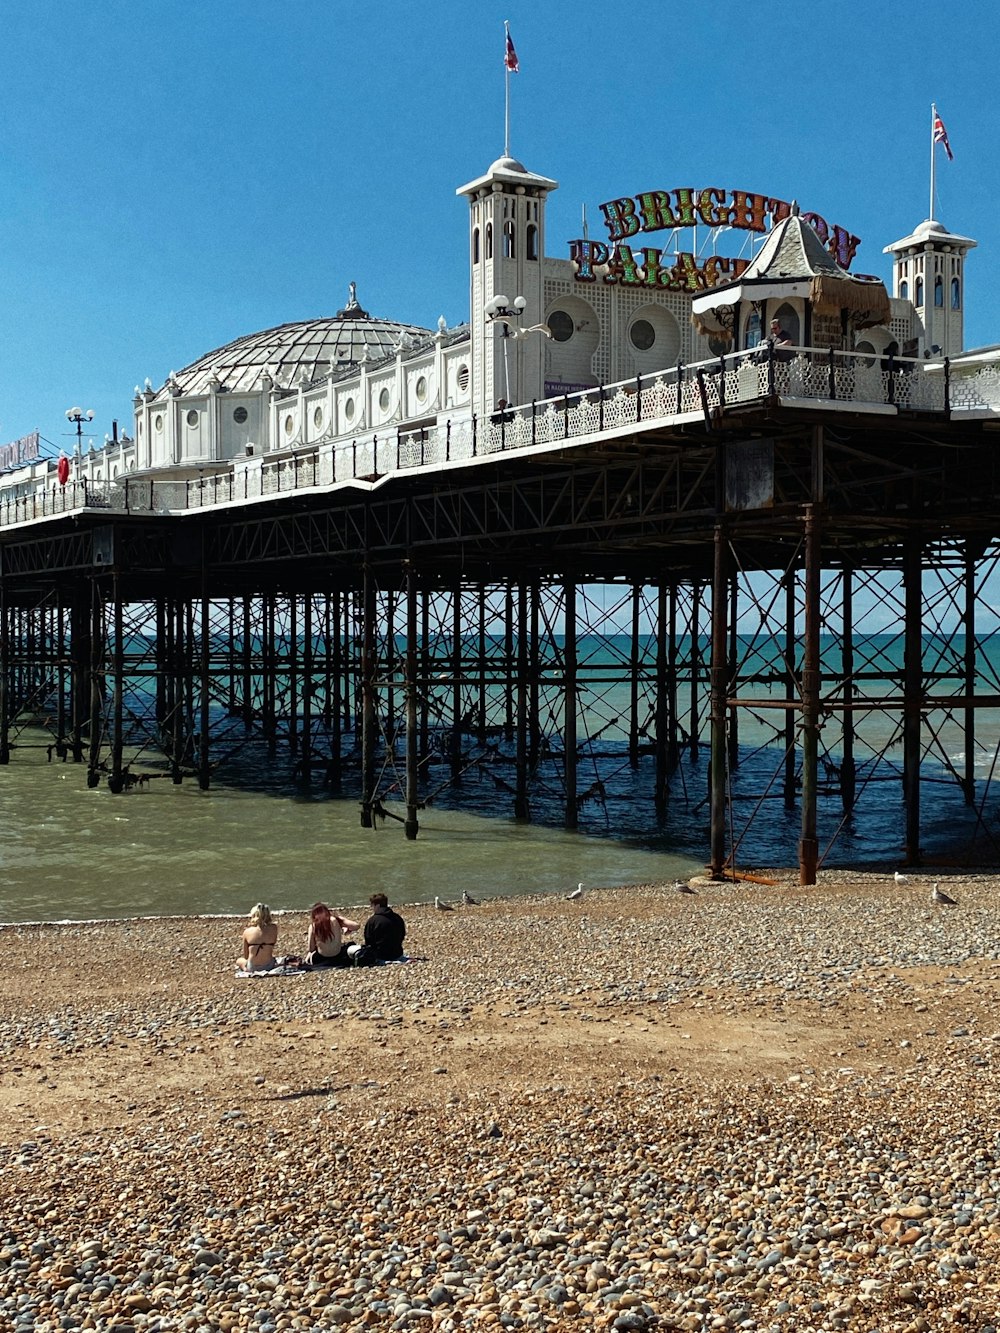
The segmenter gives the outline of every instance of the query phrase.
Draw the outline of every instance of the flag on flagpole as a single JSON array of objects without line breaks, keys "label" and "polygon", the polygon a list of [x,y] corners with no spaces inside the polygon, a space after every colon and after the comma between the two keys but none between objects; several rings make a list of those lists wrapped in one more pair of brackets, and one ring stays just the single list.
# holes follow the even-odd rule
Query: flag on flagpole
[{"label": "flag on flagpole", "polygon": [[946,128],[940,116],[935,110],[933,121],[933,143],[938,144],[942,144],[946,153],[948,160],[952,161],[954,157],[950,144]]},{"label": "flag on flagpole", "polygon": [[519,64],[517,54],[508,29],[505,24],[505,32],[506,36],[504,64],[507,71],[515,73],[519,71]]}]

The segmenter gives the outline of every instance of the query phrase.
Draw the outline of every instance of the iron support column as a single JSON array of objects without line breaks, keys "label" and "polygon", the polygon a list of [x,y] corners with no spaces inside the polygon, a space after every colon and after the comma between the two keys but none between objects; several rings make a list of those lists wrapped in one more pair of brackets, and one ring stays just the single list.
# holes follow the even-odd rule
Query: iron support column
[{"label": "iron support column", "polygon": [[842,675],[844,683],[844,702],[846,706],[843,713],[842,738],[843,751],[840,772],[842,805],[845,813],[852,812],[856,797],[855,724],[853,705],[855,694],[854,673],[853,582],[853,570],[846,566],[843,571],[842,598]]},{"label": "iron support column", "polygon": [[124,789],[123,750],[123,736],[124,644],[123,610],[119,575],[117,570],[113,575],[112,582],[114,638],[113,663],[112,733],[111,740],[111,770],[108,780],[108,788],[117,795]]},{"label": "iron support column", "polygon": [[200,602],[200,692],[198,764],[198,782],[200,790],[208,790],[210,783],[210,696],[211,674],[211,628],[207,573],[203,564],[202,586]]},{"label": "iron support column", "polygon": [[922,545],[920,535],[915,533],[907,536],[904,543],[904,616],[903,713],[903,794],[906,808],[905,864],[920,865],[920,793],[921,715],[923,698],[922,585]]},{"label": "iron support column", "polygon": [[372,827],[376,780],[375,771],[376,727],[376,698],[375,625],[376,595],[375,580],[367,563],[364,572],[361,661],[362,718],[362,793],[361,826],[367,828]]},{"label": "iron support column", "polygon": [[528,609],[528,587],[523,581],[518,585],[517,600],[517,622],[516,723],[516,765],[514,815],[517,820],[526,821],[530,819],[528,795],[528,730],[529,708]]},{"label": "iron support column", "polygon": [[88,764],[87,783],[88,788],[96,788],[99,780],[101,733],[102,674],[101,667],[104,644],[103,623],[103,606],[98,581],[94,578],[91,585],[92,590],[90,636],[90,692]]},{"label": "iron support column", "polygon": [[406,753],[406,813],[404,829],[407,840],[415,840],[418,834],[418,788],[419,766],[418,741],[418,700],[417,681],[419,638],[417,579],[411,562],[407,570],[406,581],[407,615],[405,677]]},{"label": "iron support column", "polygon": [[578,825],[577,786],[577,697],[576,582],[569,580],[564,584],[565,606],[564,622],[565,626],[564,645],[565,669],[564,704],[564,759],[566,792],[565,827],[575,829]]},{"label": "iron support column", "polygon": [[802,757],[802,802],[799,853],[800,885],[816,884],[818,860],[817,816],[820,683],[820,652],[821,526],[816,506],[808,504],[805,513],[805,561],[803,591],[804,599],[804,634],[801,699]]},{"label": "iron support column", "polygon": [[726,849],[726,825],[727,747],[726,740],[727,706],[727,681],[728,545],[722,521],[717,521],[714,533],[714,558],[711,617],[710,707],[710,872],[713,879],[723,879],[727,860]]},{"label": "iron support column", "polygon": [[973,702],[976,686],[976,639],[975,635],[976,583],[976,558],[970,543],[967,539],[964,554],[964,599],[963,618],[964,640],[964,689],[967,702],[964,709],[964,770],[962,782],[965,803],[971,807],[975,802],[976,710]]}]

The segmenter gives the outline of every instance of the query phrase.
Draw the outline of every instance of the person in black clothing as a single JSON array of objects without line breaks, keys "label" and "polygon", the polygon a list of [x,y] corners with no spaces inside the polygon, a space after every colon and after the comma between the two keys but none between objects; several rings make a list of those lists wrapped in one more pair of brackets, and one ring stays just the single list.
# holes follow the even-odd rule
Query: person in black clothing
[{"label": "person in black clothing", "polygon": [[360,951],[359,960],[362,966],[369,962],[388,962],[398,960],[402,955],[406,928],[404,920],[389,906],[387,896],[382,893],[376,893],[370,897],[372,912],[364,927],[364,948]]}]

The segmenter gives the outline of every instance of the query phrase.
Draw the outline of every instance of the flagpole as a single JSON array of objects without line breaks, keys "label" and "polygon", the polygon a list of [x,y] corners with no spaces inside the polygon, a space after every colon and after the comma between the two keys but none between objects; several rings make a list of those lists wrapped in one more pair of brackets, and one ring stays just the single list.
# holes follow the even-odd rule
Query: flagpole
[{"label": "flagpole", "polygon": [[505,74],[505,119],[504,142],[504,157],[510,157],[510,79],[511,70],[506,56],[509,40],[509,21],[505,21],[505,58],[504,62]]},{"label": "flagpole", "polygon": [[929,220],[934,221],[935,199],[935,143],[934,132],[937,113],[936,106],[933,102],[931,108],[932,114],[931,118],[932,128],[930,144],[930,195]]}]

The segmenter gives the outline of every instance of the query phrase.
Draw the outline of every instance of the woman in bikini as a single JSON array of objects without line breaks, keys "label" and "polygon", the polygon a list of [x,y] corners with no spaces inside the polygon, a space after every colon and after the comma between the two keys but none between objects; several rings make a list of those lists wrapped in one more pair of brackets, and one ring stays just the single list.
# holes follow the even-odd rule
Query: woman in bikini
[{"label": "woman in bikini", "polygon": [[264,903],[257,903],[252,909],[249,915],[248,924],[243,933],[242,940],[243,949],[242,956],[237,962],[237,966],[249,972],[270,970],[277,964],[274,951],[278,934],[278,924],[273,920],[269,906]]},{"label": "woman in bikini", "polygon": [[306,962],[315,967],[342,966],[349,965],[351,961],[343,939],[344,933],[350,933],[358,929],[358,923],[330,910],[324,903],[316,903],[312,909],[308,940]]}]

